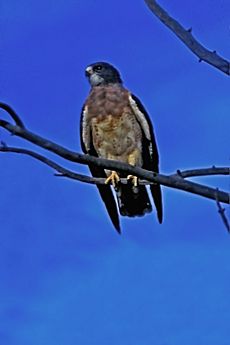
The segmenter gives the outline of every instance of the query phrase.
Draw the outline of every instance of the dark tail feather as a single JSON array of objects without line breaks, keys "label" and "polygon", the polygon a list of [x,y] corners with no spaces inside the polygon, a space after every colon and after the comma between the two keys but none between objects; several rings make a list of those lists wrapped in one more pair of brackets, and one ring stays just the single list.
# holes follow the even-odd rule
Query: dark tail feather
[{"label": "dark tail feather", "polygon": [[123,216],[133,217],[138,216],[142,216],[146,213],[150,213],[152,210],[152,208],[148,194],[145,186],[141,186],[135,187],[131,185],[121,185],[117,186],[116,191],[118,203],[120,214]]},{"label": "dark tail feather", "polygon": [[[114,226],[118,233],[121,233],[120,225],[119,221],[119,217],[116,203],[115,198],[112,191],[111,186],[107,185],[97,185],[100,195],[104,203],[111,220]],[[103,169],[97,167],[91,166],[89,166],[92,176],[97,177],[106,177],[106,175]]]},{"label": "dark tail feather", "polygon": [[154,202],[157,211],[157,215],[159,223],[161,224],[163,220],[163,213],[162,200],[162,196],[161,189],[160,185],[156,184],[157,185],[150,185],[150,188]]},{"label": "dark tail feather", "polygon": [[107,211],[114,226],[118,233],[121,233],[117,208],[115,200],[110,186],[106,185],[98,185],[97,187],[101,196],[102,199],[106,207]]}]

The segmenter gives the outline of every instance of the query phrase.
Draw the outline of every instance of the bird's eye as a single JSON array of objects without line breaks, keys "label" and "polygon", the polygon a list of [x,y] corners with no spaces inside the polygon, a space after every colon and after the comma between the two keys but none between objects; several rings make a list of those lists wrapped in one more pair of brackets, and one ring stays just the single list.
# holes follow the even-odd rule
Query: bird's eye
[{"label": "bird's eye", "polygon": [[96,71],[100,71],[102,68],[102,66],[100,65],[98,65],[94,67],[93,70]]}]

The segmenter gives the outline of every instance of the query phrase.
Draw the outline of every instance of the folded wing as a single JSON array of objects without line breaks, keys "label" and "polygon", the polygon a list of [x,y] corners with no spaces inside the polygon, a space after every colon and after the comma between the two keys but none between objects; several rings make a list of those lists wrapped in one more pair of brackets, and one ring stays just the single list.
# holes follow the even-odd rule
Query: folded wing
[{"label": "folded wing", "polygon": [[[134,95],[130,93],[129,99],[130,105],[142,130],[142,138],[143,142],[142,143],[143,167],[144,169],[158,173],[159,171],[159,156],[156,142],[153,129],[150,118],[147,112],[139,99]],[[163,219],[163,214],[162,197],[161,188],[159,184],[151,184],[150,187],[151,192],[157,212],[157,216],[160,224]]]}]

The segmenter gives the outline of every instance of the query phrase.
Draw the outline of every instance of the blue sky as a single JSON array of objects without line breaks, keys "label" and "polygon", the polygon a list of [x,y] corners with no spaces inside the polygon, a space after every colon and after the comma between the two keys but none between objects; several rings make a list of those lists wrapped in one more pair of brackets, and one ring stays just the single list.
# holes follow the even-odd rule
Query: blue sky
[{"label": "blue sky", "polygon": [[[222,223],[214,202],[168,188],[163,188],[165,217],[163,225],[158,225],[154,214],[138,219],[122,219],[123,236],[118,236],[111,225],[95,187],[54,177],[50,169],[29,158],[10,154],[0,154],[0,171],[0,345],[62,345],[135,344],[178,345],[228,345],[230,336],[229,324],[230,312],[229,288],[230,270],[228,263],[230,258],[229,237]],[[142,1],[133,3],[120,0],[113,3],[105,0],[91,1],[64,0],[52,1],[7,0],[1,6],[1,22],[0,26],[1,44],[0,85],[1,101],[7,102],[18,112],[29,129],[75,151],[80,151],[79,130],[80,110],[90,88],[84,74],[85,65],[100,60],[108,61],[119,69],[126,86],[142,100],[153,122],[159,148],[162,173],[172,173],[179,169],[229,165],[229,77],[206,64],[197,62],[197,58],[166,28],[154,17]],[[186,2],[161,0],[161,4],[186,27],[193,27],[193,33],[207,48],[215,50],[225,57],[230,57],[229,0],[207,0]],[[194,180],[227,190],[230,182],[227,177],[207,177]],[[11,145],[29,148],[33,146],[0,130],[0,139]],[[57,157],[58,162],[82,172],[88,172],[86,167],[65,162]]]}]

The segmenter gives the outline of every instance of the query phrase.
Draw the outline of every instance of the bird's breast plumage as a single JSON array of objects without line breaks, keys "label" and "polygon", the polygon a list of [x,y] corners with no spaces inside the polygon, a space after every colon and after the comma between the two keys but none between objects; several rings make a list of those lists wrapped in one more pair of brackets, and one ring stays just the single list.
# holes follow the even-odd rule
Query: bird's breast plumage
[{"label": "bird's breast plumage", "polygon": [[128,91],[123,88],[119,85],[109,85],[105,86],[99,86],[92,88],[86,104],[88,108],[88,112],[90,117],[98,117],[101,119],[109,114],[113,116],[120,116],[124,109],[129,106],[128,97]]},{"label": "bird's breast plumage", "polygon": [[118,85],[94,87],[91,91],[86,104],[87,108],[87,117],[91,127],[93,143],[96,150],[99,156],[104,158],[121,160],[127,162],[128,156],[138,146],[141,152],[141,139],[142,135],[140,127],[132,110],[129,103],[129,94],[127,90]]}]

